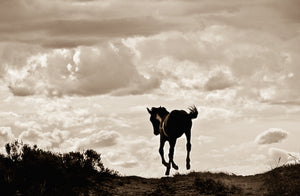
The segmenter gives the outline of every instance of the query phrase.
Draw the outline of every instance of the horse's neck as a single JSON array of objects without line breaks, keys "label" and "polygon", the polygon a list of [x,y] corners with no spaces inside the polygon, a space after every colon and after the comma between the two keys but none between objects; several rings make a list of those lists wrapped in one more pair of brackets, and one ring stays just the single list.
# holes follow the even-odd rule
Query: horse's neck
[{"label": "horse's neck", "polygon": [[163,134],[167,137],[169,137],[169,136],[166,131],[166,127],[169,116],[169,113],[166,113],[162,118],[162,119],[160,123],[160,129]]},{"label": "horse's neck", "polygon": [[162,115],[161,119],[161,123],[162,123],[168,118],[169,114],[170,113],[164,113],[166,114]]},{"label": "horse's neck", "polygon": [[170,113],[164,113],[166,114],[158,115],[158,113],[156,118],[160,121],[161,125],[162,124],[166,118],[169,114]]}]

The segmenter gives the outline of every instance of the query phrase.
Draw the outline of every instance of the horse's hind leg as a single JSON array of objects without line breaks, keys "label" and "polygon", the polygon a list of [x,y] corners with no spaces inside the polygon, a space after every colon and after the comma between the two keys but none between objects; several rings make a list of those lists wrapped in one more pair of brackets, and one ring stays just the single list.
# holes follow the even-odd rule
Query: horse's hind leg
[{"label": "horse's hind leg", "polygon": [[174,156],[174,150],[176,142],[176,138],[173,143],[172,141],[170,144],[170,152],[172,155],[171,159],[169,156],[173,169],[174,168],[176,170],[178,170],[178,167],[175,163],[173,157],[174,159],[173,154]]},{"label": "horse's hind leg", "polygon": [[189,170],[190,168],[190,158],[191,144],[190,140],[191,136],[191,133],[190,129],[185,133],[186,135],[187,142],[186,146],[187,152],[186,165],[186,169]]}]

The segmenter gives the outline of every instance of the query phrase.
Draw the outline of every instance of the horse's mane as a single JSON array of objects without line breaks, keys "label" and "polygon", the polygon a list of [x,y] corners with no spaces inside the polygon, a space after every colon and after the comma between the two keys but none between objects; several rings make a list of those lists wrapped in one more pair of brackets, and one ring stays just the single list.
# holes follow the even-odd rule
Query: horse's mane
[{"label": "horse's mane", "polygon": [[167,108],[163,107],[160,106],[159,108],[152,108],[152,111],[155,111],[157,115],[158,113],[160,116],[164,116],[170,113],[165,109]]}]

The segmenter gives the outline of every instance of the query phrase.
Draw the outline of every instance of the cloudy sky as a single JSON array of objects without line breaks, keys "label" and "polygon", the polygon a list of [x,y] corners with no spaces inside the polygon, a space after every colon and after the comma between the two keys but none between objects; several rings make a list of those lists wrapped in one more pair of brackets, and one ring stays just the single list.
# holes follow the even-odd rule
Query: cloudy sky
[{"label": "cloudy sky", "polygon": [[[91,148],[101,153],[104,165],[125,175],[136,175],[148,177],[161,177],[166,169],[162,166],[158,151],[159,139],[153,133],[146,107],[164,106],[170,111],[174,109],[186,109],[195,103],[199,111],[198,119],[193,120],[192,136],[191,169],[195,171],[218,171],[233,172],[237,174],[253,174],[268,170],[275,166],[280,156],[282,164],[291,161],[300,154],[300,134],[300,54],[300,1],[263,0],[243,1],[237,0],[219,1],[215,0],[193,1],[176,0],[172,1],[114,0],[55,0],[51,1],[37,0],[1,0],[0,6],[0,143],[2,152],[4,144],[17,138],[29,144],[36,144],[42,148],[59,152],[80,151]],[[185,172],[185,138],[180,138],[176,146],[175,161],[179,164],[180,172]]]}]

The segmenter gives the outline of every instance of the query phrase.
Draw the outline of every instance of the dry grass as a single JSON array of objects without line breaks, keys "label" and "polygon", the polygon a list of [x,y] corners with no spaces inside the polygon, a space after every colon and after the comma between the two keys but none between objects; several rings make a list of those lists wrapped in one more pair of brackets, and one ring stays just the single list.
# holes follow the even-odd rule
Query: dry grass
[{"label": "dry grass", "polygon": [[182,174],[177,174],[173,177],[164,177],[159,179],[151,178],[149,179],[137,177],[115,177],[107,179],[103,185],[110,195],[251,195],[255,196],[280,195],[300,195],[299,192],[298,187],[300,187],[300,164],[288,165],[274,169],[274,170],[261,174],[250,176],[243,176],[231,175],[223,173],[197,172],[192,172],[188,174],[180,175]]},{"label": "dry grass", "polygon": [[300,195],[300,164],[293,164],[291,165],[285,165],[274,169],[269,172],[266,173],[265,176],[266,179],[264,184],[267,186],[269,194],[272,195],[291,195],[295,196]]}]

